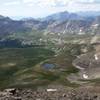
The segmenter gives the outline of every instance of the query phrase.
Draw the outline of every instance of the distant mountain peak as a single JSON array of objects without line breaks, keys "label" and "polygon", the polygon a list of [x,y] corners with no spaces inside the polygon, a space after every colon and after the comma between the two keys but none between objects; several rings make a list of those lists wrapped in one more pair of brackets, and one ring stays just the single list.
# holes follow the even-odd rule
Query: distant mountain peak
[{"label": "distant mountain peak", "polygon": [[66,11],[62,12],[61,12],[53,14],[44,18],[42,18],[42,21],[47,21],[52,20],[61,22],[67,20],[80,18],[80,16],[74,13],[70,13]]}]

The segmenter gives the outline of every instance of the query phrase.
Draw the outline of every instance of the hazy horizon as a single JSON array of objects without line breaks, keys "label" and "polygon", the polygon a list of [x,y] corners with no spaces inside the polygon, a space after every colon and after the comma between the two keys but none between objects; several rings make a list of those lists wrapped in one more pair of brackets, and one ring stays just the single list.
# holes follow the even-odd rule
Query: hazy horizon
[{"label": "hazy horizon", "polygon": [[72,12],[89,11],[100,11],[100,0],[2,0],[4,1],[0,1],[1,6],[0,7],[0,15],[7,16],[15,19],[28,18],[28,17],[37,18],[45,17],[52,14],[64,11]]}]

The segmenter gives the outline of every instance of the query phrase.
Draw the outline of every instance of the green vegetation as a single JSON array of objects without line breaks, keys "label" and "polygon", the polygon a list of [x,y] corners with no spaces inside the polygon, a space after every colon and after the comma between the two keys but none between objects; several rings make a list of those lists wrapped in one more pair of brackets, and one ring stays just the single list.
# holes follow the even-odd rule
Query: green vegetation
[{"label": "green vegetation", "polygon": [[[15,73],[17,73],[21,71],[28,70],[31,68],[34,68],[34,66],[42,61],[47,60],[45,59],[50,59],[54,54],[54,52],[50,50],[43,48],[39,48],[39,47],[37,48],[20,48],[6,49],[8,48],[4,49],[0,49],[0,87],[2,88],[6,86],[10,86],[10,85],[15,83],[13,82],[17,82],[17,81]],[[35,74],[31,71],[28,73],[31,74],[33,73],[33,75]],[[20,75],[19,76],[17,75],[19,79]],[[26,75],[27,77],[28,72]]]},{"label": "green vegetation", "polygon": [[[19,48],[8,48],[0,49],[0,88],[15,87],[25,87],[30,88],[28,87],[35,88],[38,86],[46,86],[49,84],[57,84],[74,87],[78,86],[78,84],[72,83],[70,83],[67,79],[67,77],[72,73],[76,73],[78,72],[78,68],[77,70],[72,64],[72,61],[77,57],[75,56],[80,55],[81,51],[81,49],[80,45],[72,44],[66,44],[64,48],[65,49],[60,50],[60,52],[56,55],[58,56],[54,56],[55,54],[52,50],[52,48],[50,49],[49,46],[45,47],[37,47]],[[55,68],[48,70],[43,68],[42,65],[46,63],[50,63],[55,65]],[[55,47],[54,47],[54,48],[58,49]],[[48,47],[49,49],[47,49]]]}]

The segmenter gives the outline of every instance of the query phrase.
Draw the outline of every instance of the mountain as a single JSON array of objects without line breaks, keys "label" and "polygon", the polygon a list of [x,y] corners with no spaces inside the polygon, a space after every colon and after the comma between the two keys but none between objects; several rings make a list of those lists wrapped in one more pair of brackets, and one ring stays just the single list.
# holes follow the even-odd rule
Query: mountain
[{"label": "mountain", "polygon": [[[60,12],[46,17],[38,20],[38,19],[31,18],[27,18],[20,20],[12,20],[12,19],[8,17],[0,16],[0,41],[2,41],[3,40],[6,44],[9,40],[13,41],[15,39],[18,43],[18,41],[22,41],[23,44],[36,44],[40,43],[41,38],[42,39],[44,40],[44,37],[48,38],[44,35],[47,34],[49,36],[51,33],[54,38],[54,35],[56,35],[55,38],[57,38],[57,35],[61,36],[74,35],[80,35],[89,34],[91,35],[96,34],[100,34],[100,16],[90,16],[84,17],[77,14],[65,12]],[[7,42],[4,41],[7,40]],[[50,36],[49,38],[51,38]],[[2,42],[1,43],[2,45]]]},{"label": "mountain", "polygon": [[13,20],[7,17],[0,16],[0,36],[7,34],[20,33],[18,32],[25,33],[23,32],[27,33],[27,32],[29,33],[33,31],[34,30],[40,31],[44,31],[48,33],[58,33],[75,34],[79,34],[77,33],[81,34],[90,32],[91,34],[94,31],[95,27],[95,25],[98,25],[97,28],[97,30],[99,30],[98,26],[99,26],[100,22],[99,16],[93,17],[82,17],[77,14],[73,13],[63,12],[59,12],[61,13],[57,13],[46,17],[41,19],[41,20],[36,19],[32,18],[28,18],[20,20],[19,21]]},{"label": "mountain", "polygon": [[[90,33],[88,34],[93,34],[97,33],[98,34],[97,30],[100,30],[99,29],[99,25],[100,23],[99,20],[98,22],[99,18],[100,17],[96,15],[98,14],[99,15],[99,12],[95,12],[96,14],[94,15],[92,15],[93,12],[91,12],[91,15],[89,13],[89,17],[84,11],[84,15],[83,17],[83,12],[81,13],[82,12],[78,13],[71,13],[64,11],[66,12],[62,12],[54,14],[51,15],[41,19],[42,22],[47,23],[46,26],[47,26],[46,28],[46,32],[51,33],[58,33],[73,34],[85,34]],[[96,25],[98,24],[97,28],[96,30],[95,24]]]},{"label": "mountain", "polygon": [[[98,20],[99,16],[100,13],[98,12],[88,12],[90,13],[86,12],[72,13],[71,13],[64,11],[66,12],[62,12],[54,14],[51,15],[41,19],[40,22],[43,22],[38,25],[39,26],[38,29],[39,29],[44,26],[44,28],[41,28],[47,31],[45,32],[52,33],[57,33],[72,34],[85,34],[90,33],[88,34],[93,34],[97,33],[98,35],[99,31],[98,33],[99,28],[99,24],[100,24]],[[96,28],[97,23],[98,25]]]},{"label": "mountain", "polygon": [[62,22],[62,21],[76,19],[74,20],[78,19],[82,18],[81,17],[74,13],[70,13],[66,11],[64,12],[56,13],[41,19],[43,21],[50,21],[50,20]]},{"label": "mountain", "polygon": [[100,11],[87,11],[83,12],[78,12],[77,14],[80,16],[87,17],[91,17],[89,16],[93,17],[100,16]]},{"label": "mountain", "polygon": [[17,21],[13,20],[8,17],[6,17],[0,16],[0,37],[10,34],[18,32],[26,32],[30,30],[30,29],[32,29],[27,26],[25,26],[25,22],[23,21]]},{"label": "mountain", "polygon": [[58,24],[52,25],[49,26],[48,29],[49,32],[60,33],[72,34],[76,34],[80,32],[88,32],[88,29],[91,27],[92,21],[84,19],[82,20],[67,20],[63,22]]}]

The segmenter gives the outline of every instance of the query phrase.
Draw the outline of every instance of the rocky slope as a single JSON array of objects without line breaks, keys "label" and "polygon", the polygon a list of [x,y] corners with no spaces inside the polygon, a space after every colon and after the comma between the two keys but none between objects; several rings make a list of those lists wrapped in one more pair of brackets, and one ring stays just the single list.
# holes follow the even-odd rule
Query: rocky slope
[{"label": "rocky slope", "polygon": [[94,45],[95,51],[89,53],[83,54],[77,57],[78,58],[73,61],[73,65],[77,67],[77,68],[81,70],[80,77],[81,75],[81,78],[89,80],[91,79],[95,79],[100,78],[100,43],[99,45],[98,40],[96,43],[96,40]]},{"label": "rocky slope", "polygon": [[[96,88],[89,86],[85,87],[81,87],[77,89],[66,88],[64,87],[59,88],[55,89],[42,89],[40,88],[34,91],[35,90],[29,89],[6,89],[2,91],[0,91],[0,100],[100,100],[100,88],[98,87],[94,87]],[[55,90],[57,91],[54,91]]]},{"label": "rocky slope", "polygon": [[99,34],[100,24],[100,18],[99,16],[91,17],[82,17],[76,14],[72,13],[65,12],[61,12],[61,13],[54,14],[45,18],[41,19],[42,20],[37,20],[32,18],[28,19],[24,19],[19,21],[13,20],[8,17],[1,16],[0,19],[0,37],[5,35],[6,34],[20,33],[28,32],[29,33],[34,29],[36,30],[43,31],[51,33],[53,32],[54,33],[59,33],[63,34],[61,33],[70,34],[87,34],[85,33],[93,34]]}]

